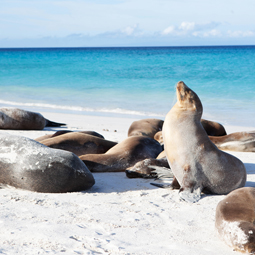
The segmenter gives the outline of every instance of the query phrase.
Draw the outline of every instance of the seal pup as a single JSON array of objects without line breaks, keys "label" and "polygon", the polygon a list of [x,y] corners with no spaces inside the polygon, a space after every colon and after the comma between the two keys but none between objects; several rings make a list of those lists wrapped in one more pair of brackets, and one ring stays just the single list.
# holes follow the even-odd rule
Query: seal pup
[{"label": "seal pup", "polygon": [[41,136],[33,140],[40,142],[47,139],[51,138],[67,133],[74,132],[87,134],[98,137],[104,139],[104,138],[105,137],[100,134],[94,131],[80,131],[64,130],[60,130],[52,134],[48,134],[43,136]]},{"label": "seal pup", "polygon": [[51,148],[66,150],[72,152],[78,156],[84,155],[87,154],[95,154],[104,153],[117,144],[117,143],[94,136],[88,134],[77,132],[68,132],[68,133],[57,136],[39,142]]},{"label": "seal pup", "polygon": [[226,196],[223,200],[219,202],[216,209],[215,224],[216,229],[220,237],[228,246],[233,247],[235,251],[246,252],[250,254],[255,254],[255,224],[254,226],[255,218],[255,188],[249,187],[245,187],[233,191]]},{"label": "seal pup", "polygon": [[179,194],[182,199],[189,202],[197,202],[201,196],[201,192],[217,194],[227,194],[233,190],[244,186],[246,181],[246,170],[244,164],[237,158],[218,149],[211,141],[201,123],[201,118],[203,109],[202,104],[197,94],[193,91],[181,81],[176,85],[177,98],[177,102],[172,108],[166,116],[163,127],[163,135],[165,152],[171,169],[180,186]]},{"label": "seal pup", "polygon": [[249,132],[238,132],[232,133],[228,135],[218,137],[210,136],[209,137],[212,142],[221,150],[239,151],[242,152],[255,152],[255,131],[251,131]]},{"label": "seal pup", "polygon": [[154,138],[154,136],[157,132],[162,130],[162,128],[164,121],[159,119],[141,119],[143,120],[134,121],[129,128],[128,133],[128,137],[133,136],[139,135],[146,136],[151,137],[149,138]]},{"label": "seal pup", "polygon": [[225,129],[224,126],[217,122],[207,120],[203,119],[201,119],[201,123],[204,128],[206,132],[209,136],[223,136],[227,134]]},{"label": "seal pup", "polygon": [[13,135],[9,135],[5,133],[0,133],[0,183],[31,191],[51,193],[61,193],[85,190],[93,186],[95,182],[94,177],[82,161],[73,153],[61,150],[52,149],[33,140],[25,137]]},{"label": "seal pup", "polygon": [[155,140],[151,138],[144,136],[131,136],[126,139],[113,147],[103,154],[89,154],[80,156],[80,159],[84,162],[91,172],[117,172],[124,171],[128,168],[134,165],[139,161],[148,158],[156,158],[158,154],[162,151],[161,145]]},{"label": "seal pup", "polygon": [[11,108],[3,107],[5,108],[0,108],[0,129],[4,129],[25,130],[40,130],[44,129],[45,126],[50,127],[57,127],[61,126],[66,125],[66,124],[54,122],[46,119],[39,113],[24,110],[17,108]]}]

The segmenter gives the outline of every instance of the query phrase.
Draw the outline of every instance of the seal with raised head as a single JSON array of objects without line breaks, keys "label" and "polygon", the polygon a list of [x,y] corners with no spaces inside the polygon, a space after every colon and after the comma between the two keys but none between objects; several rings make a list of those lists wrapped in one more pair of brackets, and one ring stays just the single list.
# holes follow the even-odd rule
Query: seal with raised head
[{"label": "seal with raised head", "polygon": [[40,113],[33,112],[24,110],[18,108],[4,107],[5,108],[0,108],[0,129],[4,129],[25,130],[41,130],[45,128],[43,127],[57,127],[61,126],[66,125],[66,124],[54,122],[44,118]]},{"label": "seal with raised head", "polygon": [[0,183],[31,191],[51,193],[61,193],[85,190],[93,186],[95,182],[94,177],[82,161],[73,153],[61,150],[52,149],[33,140],[25,137],[13,135],[9,135],[5,133],[0,133]]},{"label": "seal with raised head", "polygon": [[249,187],[245,187],[233,191],[226,196],[223,200],[218,203],[216,210],[216,215],[215,226],[218,233],[220,237],[226,244],[232,248],[237,251],[244,252],[251,254],[255,254],[255,224],[254,226],[255,218],[255,188]]},{"label": "seal with raised head", "polygon": [[165,152],[171,169],[180,186],[179,195],[183,200],[191,202],[197,202],[201,196],[201,192],[217,194],[227,194],[233,190],[244,186],[246,182],[246,170],[244,164],[237,158],[218,149],[210,140],[201,123],[201,118],[203,109],[202,104],[197,94],[182,82],[178,82],[176,87],[177,95],[177,102],[172,108],[166,116],[163,128],[163,135]]},{"label": "seal with raised head", "polygon": [[255,131],[246,132],[244,131],[242,132],[238,132],[232,133],[228,135],[216,137],[214,136],[209,136],[210,140],[221,150],[239,151],[242,152],[255,152]]},{"label": "seal with raised head", "polygon": [[157,132],[162,130],[162,128],[164,121],[159,119],[141,119],[143,120],[134,121],[130,126],[128,132],[128,136],[137,136],[135,135],[147,136],[151,138],[154,138],[154,136]]},{"label": "seal with raised head", "polygon": [[113,147],[103,154],[89,154],[80,156],[80,159],[84,162],[91,172],[117,172],[124,171],[128,168],[134,165],[139,161],[143,160],[147,158],[156,158],[158,154],[162,151],[161,145],[155,140],[151,138],[144,136],[131,136],[126,139]]},{"label": "seal with raised head", "polygon": [[95,154],[104,153],[117,144],[118,143],[107,140],[91,135],[79,132],[69,132],[64,134],[47,139],[40,142],[41,143],[51,148],[66,150],[74,153],[78,156],[84,155],[87,154]]}]

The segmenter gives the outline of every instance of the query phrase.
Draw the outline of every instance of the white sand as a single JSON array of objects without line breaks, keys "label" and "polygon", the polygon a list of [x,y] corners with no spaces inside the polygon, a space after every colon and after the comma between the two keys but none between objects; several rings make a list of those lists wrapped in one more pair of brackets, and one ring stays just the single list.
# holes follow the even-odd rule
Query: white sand
[{"label": "white sand", "polygon": [[[93,173],[96,183],[89,191],[60,194],[48,194],[31,192],[8,187],[0,189],[1,214],[0,219],[0,254],[117,254],[150,254],[197,255],[202,254],[223,255],[238,254],[222,242],[217,235],[214,226],[216,205],[225,196],[203,196],[199,203],[191,204],[179,200],[178,191],[157,188],[149,184],[154,180],[138,179],[128,179],[124,173]],[[61,129],[84,130],[92,130],[101,133],[107,140],[122,141],[127,137],[128,128],[134,119],[99,117],[79,115],[46,113],[41,112],[45,117],[54,121],[64,122],[68,124],[67,128]],[[255,186],[255,153],[229,152],[245,162],[248,176],[246,186]],[[60,128],[52,129],[48,128],[42,131],[3,131],[10,133],[35,138],[45,134],[52,133]],[[246,127],[233,127],[226,127],[228,133],[239,131],[255,129]],[[110,131],[102,131],[106,128]]]}]

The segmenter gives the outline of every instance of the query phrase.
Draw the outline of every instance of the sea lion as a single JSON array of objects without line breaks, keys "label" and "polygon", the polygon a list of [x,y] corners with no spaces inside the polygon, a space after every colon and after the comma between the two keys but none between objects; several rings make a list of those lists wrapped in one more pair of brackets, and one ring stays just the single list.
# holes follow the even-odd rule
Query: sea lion
[{"label": "sea lion", "polygon": [[216,210],[216,215],[215,226],[220,238],[224,240],[227,245],[233,248],[237,251],[244,252],[251,254],[255,254],[255,228],[254,224],[255,220],[255,188],[249,187],[245,187],[233,191],[229,194],[221,201],[218,204]]},{"label": "sea lion", "polygon": [[165,121],[158,119],[141,119],[143,120],[134,121],[129,128],[128,133],[128,137],[133,136],[139,135],[146,136],[151,137],[149,138],[154,138],[154,136],[157,132],[162,130],[163,122]]},{"label": "sea lion", "polygon": [[128,168],[134,165],[139,161],[148,158],[156,158],[158,154],[162,151],[160,144],[155,140],[151,138],[144,136],[131,136],[126,139],[113,147],[103,154],[89,154],[81,156],[80,155],[80,159],[84,162],[91,172],[117,172],[124,171]]},{"label": "sea lion", "polygon": [[98,137],[104,139],[104,138],[105,137],[100,134],[94,131],[80,131],[64,130],[60,130],[52,134],[48,134],[43,136],[37,137],[39,138],[33,139],[39,142],[43,141],[44,140],[58,136],[64,134],[72,132],[75,132],[87,134]]},{"label": "sea lion", "polygon": [[45,126],[52,127],[58,127],[66,124],[54,122],[46,119],[39,113],[24,110],[16,108],[8,108],[4,107],[6,108],[0,108],[0,129],[4,129],[25,130],[40,130],[44,129]]},{"label": "sea lion", "polygon": [[104,153],[117,144],[117,143],[94,136],[83,133],[77,132],[71,132],[64,134],[54,137],[41,141],[41,143],[51,148],[66,150],[74,153],[78,156],[84,155],[87,154],[95,154]]},{"label": "sea lion", "polygon": [[33,140],[25,137],[13,135],[9,135],[5,133],[0,133],[0,183],[10,185],[14,187],[37,192],[58,193],[78,191],[85,190],[93,186],[95,182],[94,177],[82,161],[73,153],[61,150],[52,149]]},{"label": "sea lion", "polygon": [[207,120],[203,119],[201,119],[201,123],[206,132],[209,136],[223,136],[227,134],[225,129],[224,126],[217,122]]},{"label": "sea lion", "polygon": [[251,131],[249,132],[238,132],[232,133],[228,135],[218,137],[210,136],[209,137],[212,142],[221,150],[239,151],[242,152],[255,152],[255,131]]},{"label": "sea lion", "polygon": [[181,199],[190,202],[197,202],[201,196],[201,192],[217,194],[227,194],[233,190],[244,186],[246,181],[246,170],[244,164],[237,158],[218,149],[211,141],[201,123],[201,118],[203,110],[202,104],[197,94],[193,91],[181,81],[176,85],[177,97],[177,102],[172,108],[166,116],[163,128],[163,132],[164,146],[169,164],[172,171],[178,182],[181,186],[179,193]]}]

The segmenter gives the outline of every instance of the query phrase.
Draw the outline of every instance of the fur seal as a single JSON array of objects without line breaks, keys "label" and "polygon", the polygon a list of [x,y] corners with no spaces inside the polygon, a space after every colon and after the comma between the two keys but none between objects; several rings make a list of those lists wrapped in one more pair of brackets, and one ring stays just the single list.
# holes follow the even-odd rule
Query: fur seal
[{"label": "fur seal", "polygon": [[[64,134],[72,132],[76,132],[71,130],[60,130],[52,134],[48,134],[37,138],[33,140],[40,142],[44,140],[58,136]],[[94,131],[76,131],[78,133],[82,133],[87,134],[98,137],[104,139],[104,138],[105,137],[100,134]]]},{"label": "fur seal", "polygon": [[238,132],[232,133],[228,135],[218,137],[210,136],[209,137],[212,142],[221,150],[239,151],[242,152],[255,152],[255,131],[251,131],[249,132]]},{"label": "fur seal", "polygon": [[224,126],[217,122],[207,120],[203,119],[201,119],[201,123],[206,132],[209,136],[223,136],[227,134],[225,129]]},{"label": "fur seal", "polygon": [[95,154],[104,153],[117,144],[117,143],[94,136],[88,134],[77,132],[71,132],[57,136],[41,141],[41,143],[51,148],[66,150],[72,152],[78,156],[84,155],[87,154]]},{"label": "fur seal", "polygon": [[0,108],[0,129],[4,129],[25,130],[41,130],[45,128],[43,127],[57,127],[61,126],[66,125],[66,124],[54,122],[46,119],[39,113],[28,111],[23,110],[18,108],[8,108],[4,107],[6,108]]},{"label": "fur seal", "polygon": [[56,193],[61,193],[85,190],[93,186],[95,182],[94,177],[82,161],[77,156],[70,152],[59,150],[49,148],[31,139],[25,137],[13,135],[9,135],[5,133],[0,133],[0,183],[10,185],[14,187],[37,192]]},{"label": "fur seal", "polygon": [[224,240],[227,245],[233,248],[237,251],[244,252],[251,254],[255,254],[255,228],[254,224],[255,220],[255,188],[249,187],[245,187],[233,191],[229,194],[221,201],[218,204],[216,210],[216,215],[215,226],[220,238]]},{"label": "fur seal", "polygon": [[164,146],[169,164],[172,171],[178,182],[181,186],[179,194],[182,199],[189,202],[197,202],[201,196],[201,192],[217,194],[227,194],[233,190],[244,186],[246,181],[246,170],[244,164],[237,158],[218,149],[210,140],[201,123],[201,118],[203,109],[202,104],[197,94],[182,82],[178,82],[176,87],[177,97],[177,102],[172,108],[166,116],[163,128],[163,132]]},{"label": "fur seal", "polygon": [[128,133],[128,137],[133,136],[139,135],[142,136],[147,136],[151,138],[154,138],[154,136],[157,132],[162,130],[162,128],[164,121],[159,119],[141,119],[143,120],[134,121],[129,128]]},{"label": "fur seal", "polygon": [[80,155],[80,159],[84,162],[91,172],[117,172],[124,171],[128,168],[134,165],[139,161],[148,158],[156,158],[158,154],[162,151],[161,145],[155,140],[151,138],[144,136],[131,136],[126,139],[113,147],[103,154],[89,154],[81,156]]}]

